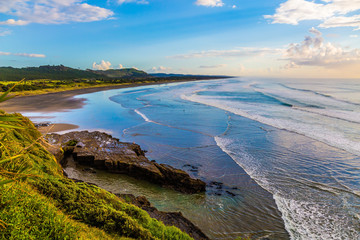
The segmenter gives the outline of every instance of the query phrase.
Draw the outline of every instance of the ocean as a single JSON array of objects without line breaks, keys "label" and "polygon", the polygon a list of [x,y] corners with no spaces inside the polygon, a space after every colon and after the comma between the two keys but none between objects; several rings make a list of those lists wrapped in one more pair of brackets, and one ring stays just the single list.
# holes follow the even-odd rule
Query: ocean
[{"label": "ocean", "polygon": [[[128,177],[99,171],[95,174],[82,172],[81,166],[69,165],[66,170],[70,176],[92,182],[112,192],[127,193],[146,196],[158,209],[166,211],[180,211],[203,230],[211,239],[233,239],[239,236],[249,236],[253,238],[267,237],[271,239],[360,239],[360,80],[322,79],[273,79],[245,78],[236,78],[156,85],[105,91],[75,96],[86,99],[85,107],[65,112],[51,113],[51,122],[77,124],[82,129],[105,131],[124,141],[139,143],[145,151],[148,158],[183,169],[190,174],[207,182],[208,186],[205,194],[185,195]],[[49,121],[47,113],[23,113],[37,121]]]}]

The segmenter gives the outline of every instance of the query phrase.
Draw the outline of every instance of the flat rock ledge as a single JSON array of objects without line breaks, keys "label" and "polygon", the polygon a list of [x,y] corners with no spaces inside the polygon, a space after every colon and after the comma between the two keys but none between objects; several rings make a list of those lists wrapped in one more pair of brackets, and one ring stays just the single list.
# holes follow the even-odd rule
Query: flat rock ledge
[{"label": "flat rock ledge", "polygon": [[141,208],[147,212],[151,217],[156,219],[162,222],[168,226],[176,226],[181,230],[189,235],[196,240],[208,240],[209,238],[196,226],[193,223],[183,216],[181,212],[167,212],[159,211],[157,208],[153,207],[146,197],[142,196],[135,197],[134,195],[130,194],[115,194],[123,199],[127,202],[137,206]]},{"label": "flat rock ledge", "polygon": [[[140,179],[146,180],[153,183],[185,193],[199,193],[205,191],[206,183],[200,180],[191,178],[189,174],[182,170],[174,168],[165,164],[159,164],[153,161],[149,161],[145,156],[144,152],[138,144],[120,142],[119,139],[114,138],[110,135],[102,132],[75,131],[60,135],[54,133],[46,135],[45,139],[52,145],[63,149],[66,154],[72,154],[75,161],[82,165],[88,166],[114,173],[125,174]],[[53,151],[56,157],[57,156],[60,163],[64,164],[60,158],[61,154],[57,154]]]}]

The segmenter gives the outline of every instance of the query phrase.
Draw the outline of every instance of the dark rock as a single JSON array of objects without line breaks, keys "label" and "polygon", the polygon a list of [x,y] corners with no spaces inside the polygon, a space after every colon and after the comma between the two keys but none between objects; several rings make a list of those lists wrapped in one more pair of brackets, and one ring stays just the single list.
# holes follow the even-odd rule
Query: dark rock
[{"label": "dark rock", "polygon": [[192,192],[204,192],[205,190],[206,184],[202,181],[198,179],[194,179],[189,176],[185,171],[178,169],[176,169],[168,165],[164,164],[160,164],[154,163],[157,168],[161,171],[165,178],[162,179],[162,185],[174,188],[176,190],[183,192],[191,193]]},{"label": "dark rock", "polygon": [[82,131],[83,132],[70,132],[62,135],[56,134],[49,134],[45,137],[50,144],[58,146],[65,147],[65,143],[72,141],[77,141],[78,143],[75,147],[67,148],[67,152],[72,151],[74,160],[83,165],[105,170],[115,173],[125,174],[170,188],[186,193],[196,193],[205,191],[206,184],[200,180],[191,178],[185,171],[171,167],[171,166],[150,161],[145,156],[145,154],[138,144],[121,142],[106,133]]},{"label": "dark rock", "polygon": [[229,191],[226,191],[227,194],[233,197],[234,197],[236,196],[237,195]]},{"label": "dark rock", "polygon": [[184,232],[188,234],[196,240],[205,240],[209,239],[202,231],[189,220],[183,216],[181,212],[166,212],[160,211],[151,205],[147,198],[143,196],[136,197],[131,194],[114,194],[123,199],[127,202],[135,205],[139,207],[148,212],[151,217],[163,222],[166,226],[173,226],[177,227]]},{"label": "dark rock", "polygon": [[213,181],[209,183],[209,187],[215,187],[215,189],[220,190],[223,188],[223,183],[214,181]]},{"label": "dark rock", "polygon": [[211,187],[213,185],[218,186],[222,186],[223,184],[224,183],[213,181],[212,181],[209,183]]},{"label": "dark rock", "polygon": [[183,164],[183,168],[185,168],[189,171],[192,172],[196,177],[198,173],[198,168],[199,167],[188,164],[185,164],[184,166]]},{"label": "dark rock", "polygon": [[34,123],[34,125],[36,128],[43,127],[47,127],[51,125],[51,123],[49,122],[41,122],[39,123]]}]

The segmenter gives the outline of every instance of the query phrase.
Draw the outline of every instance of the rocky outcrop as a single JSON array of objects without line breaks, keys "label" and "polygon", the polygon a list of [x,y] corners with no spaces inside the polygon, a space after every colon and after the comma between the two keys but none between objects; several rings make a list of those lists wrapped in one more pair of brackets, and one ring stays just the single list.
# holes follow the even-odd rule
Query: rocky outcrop
[{"label": "rocky outcrop", "polygon": [[48,142],[53,145],[62,147],[65,152],[73,154],[74,160],[80,164],[115,173],[125,174],[170,188],[186,193],[197,193],[205,191],[206,184],[202,180],[192,178],[183,170],[177,169],[165,164],[159,164],[147,159],[144,152],[139,145],[132,143],[126,143],[122,142],[108,134],[96,131],[97,132],[80,131],[82,132],[70,132],[62,135],[56,134],[49,134],[45,137]]},{"label": "rocky outcrop", "polygon": [[131,194],[115,194],[123,199],[127,202],[137,206],[148,212],[151,217],[156,219],[162,222],[168,226],[174,226],[185,232],[189,235],[196,240],[205,240],[209,239],[201,230],[190,221],[183,216],[181,212],[167,212],[159,211],[157,208],[153,207],[146,197],[142,196],[136,197]]}]

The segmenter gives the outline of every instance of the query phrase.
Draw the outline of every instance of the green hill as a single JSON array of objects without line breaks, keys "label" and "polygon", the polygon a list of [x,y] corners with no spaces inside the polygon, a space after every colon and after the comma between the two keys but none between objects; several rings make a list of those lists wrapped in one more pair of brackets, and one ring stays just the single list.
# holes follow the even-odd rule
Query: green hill
[{"label": "green hill", "polygon": [[92,71],[97,74],[106,76],[106,77],[115,79],[120,78],[141,78],[152,77],[146,73],[146,72],[132,68],[127,68],[129,69],[111,69],[104,71]]},{"label": "green hill", "polygon": [[24,78],[28,80],[42,79],[59,80],[89,79],[103,79],[110,80],[108,79],[131,78],[137,78],[152,77],[145,72],[131,68],[129,69],[113,69],[104,71],[84,70],[76,69],[64,66],[63,65],[55,66],[45,65],[47,66],[33,67],[22,68],[4,67],[0,67],[0,81],[18,81]]}]

